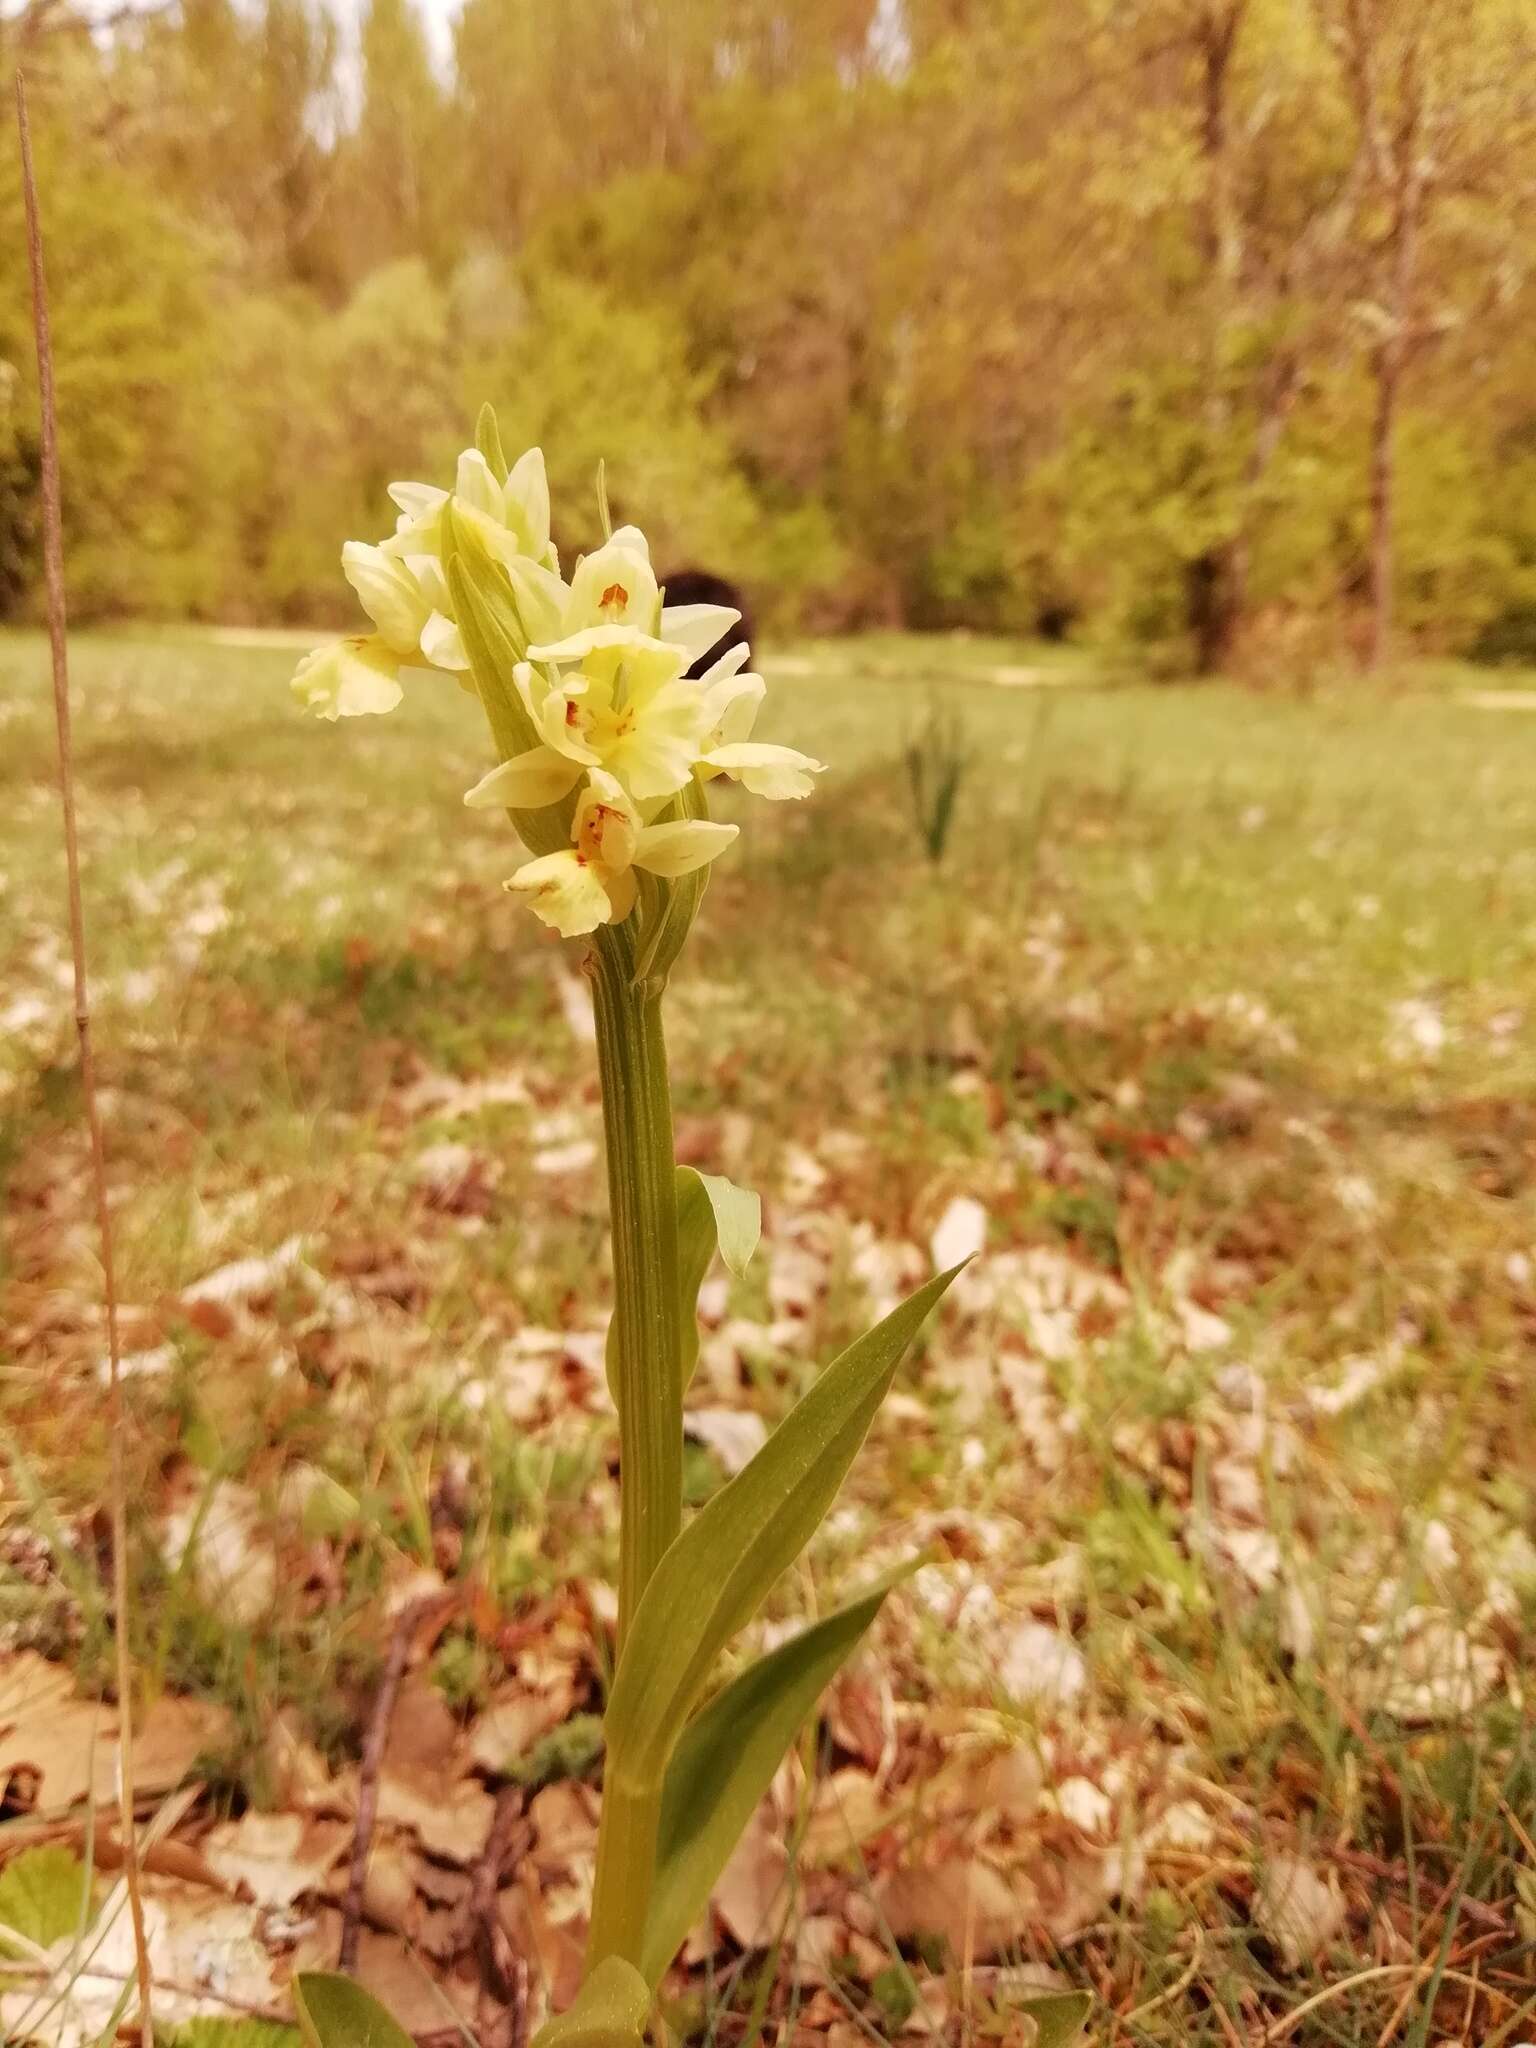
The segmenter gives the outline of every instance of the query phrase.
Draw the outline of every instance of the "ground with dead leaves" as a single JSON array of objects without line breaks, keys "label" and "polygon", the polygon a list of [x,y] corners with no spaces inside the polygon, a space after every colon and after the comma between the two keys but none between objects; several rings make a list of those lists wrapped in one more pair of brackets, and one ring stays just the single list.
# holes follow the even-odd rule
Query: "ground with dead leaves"
[{"label": "ground with dead leaves", "polygon": [[[1030,1991],[1089,1988],[1100,2043],[1516,2043],[1536,2037],[1536,1754],[1528,1692],[1536,1614],[1532,1347],[1536,1334],[1536,726],[1430,695],[1294,704],[1205,690],[1001,688],[1008,648],[884,640],[786,656],[771,700],[788,736],[835,765],[816,803],[757,818],[715,880],[670,1012],[682,1158],[762,1189],[766,1239],[745,1281],[709,1280],[686,1471],[695,1502],[741,1465],[822,1360],[936,1265],[979,1252],[886,1409],[804,1573],[780,1589],[752,1648],[824,1599],[917,1550],[926,1560],[775,1785],[667,1988],[673,2030],[696,2042],[1031,2039]],[[85,641],[76,654],[86,884],[126,1327],[133,1605],[149,1933],[165,2029],[198,2048],[280,2048],[290,1973],[341,1951],[419,2037],[515,2045],[575,1981],[595,1845],[615,1530],[600,1128],[584,985],[495,886],[515,861],[500,821],[460,807],[484,746],[458,693],[419,691],[403,719],[316,731],[289,715],[285,653],[166,639]],[[102,1314],[67,1003],[58,839],[40,647],[0,647],[0,1170],[5,1177],[0,1378],[8,1444],[0,1574],[0,2031],[17,2040],[95,2042],[123,2017],[132,1962],[115,1839]],[[899,753],[937,687],[964,714],[972,756],[943,864],[923,859]]]}]

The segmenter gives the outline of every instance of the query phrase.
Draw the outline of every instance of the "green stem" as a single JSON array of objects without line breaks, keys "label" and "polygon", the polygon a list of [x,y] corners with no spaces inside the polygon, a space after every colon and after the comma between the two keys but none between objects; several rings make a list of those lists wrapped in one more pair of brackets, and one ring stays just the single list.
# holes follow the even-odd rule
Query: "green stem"
[{"label": "green stem", "polygon": [[[642,1592],[661,1557],[680,1531],[682,1508],[681,1313],[678,1274],[675,1162],[659,981],[633,986],[634,952],[629,932],[611,928],[598,934],[593,955],[594,1007],[607,1153],[615,1285],[614,1392],[619,1415],[621,1504],[618,1643],[621,1653]],[[631,1794],[613,1782],[605,1788],[587,1974],[611,1953],[639,1963],[654,1865],[660,1791]]]},{"label": "green stem", "polygon": [[653,1885],[661,1811],[660,1788],[628,1788],[605,1772],[591,1922],[583,1972],[585,1979],[606,1959],[617,1954],[638,1969],[643,1969],[646,1927]]},{"label": "green stem", "polygon": [[621,1510],[619,1609],[620,1652],[641,1593],[660,1559],[680,1531],[682,1514],[681,1311],[678,1274],[676,1175],[671,1112],[659,989],[631,987],[628,934],[603,933],[595,949],[594,1004],[606,1143],[615,1288],[616,1402],[619,1411]]}]

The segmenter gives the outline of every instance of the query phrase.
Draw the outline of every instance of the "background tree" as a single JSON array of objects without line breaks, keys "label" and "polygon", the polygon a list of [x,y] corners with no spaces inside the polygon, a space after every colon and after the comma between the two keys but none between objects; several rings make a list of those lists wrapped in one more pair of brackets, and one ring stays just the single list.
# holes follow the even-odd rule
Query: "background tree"
[{"label": "background tree", "polygon": [[[179,0],[88,24],[77,0],[33,0],[0,34],[27,39],[36,125],[48,155],[56,267],[67,272],[96,473],[68,510],[99,606],[318,617],[336,600],[328,535],[388,521],[383,483],[439,463],[483,384],[569,479],[605,452],[615,488],[656,502],[669,545],[756,580],[779,625],[898,624],[1077,634],[1181,671],[1261,664],[1303,637],[1314,659],[1341,652],[1370,585],[1411,646],[1536,652],[1532,293],[1520,257],[1533,168],[1531,23],[1522,0],[574,0],[465,0],[450,62],[433,57],[415,0],[371,0],[354,20],[319,0]],[[0,441],[9,530],[24,532],[31,490],[24,445]],[[625,398],[636,365],[665,395],[666,436]],[[0,357],[25,393],[26,353],[0,316]],[[563,397],[555,415],[528,394],[530,361]]]},{"label": "background tree", "polygon": [[1370,665],[1382,665],[1389,652],[1393,612],[1397,431],[1405,381],[1413,362],[1450,329],[1484,314],[1514,290],[1526,255],[1536,166],[1536,18],[1517,0],[1320,0],[1344,80],[1367,173],[1354,228],[1363,292],[1356,311],[1366,333],[1373,394],[1369,465]]}]

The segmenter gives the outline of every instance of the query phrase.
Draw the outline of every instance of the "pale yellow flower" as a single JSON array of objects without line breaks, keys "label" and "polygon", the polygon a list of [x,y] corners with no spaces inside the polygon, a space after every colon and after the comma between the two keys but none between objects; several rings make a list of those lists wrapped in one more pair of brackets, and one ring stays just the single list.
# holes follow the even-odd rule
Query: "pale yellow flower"
[{"label": "pale yellow flower", "polygon": [[550,540],[550,500],[542,450],[536,448],[526,451],[513,466],[504,485],[498,483],[483,455],[476,449],[467,449],[459,456],[453,491],[412,481],[390,484],[389,493],[400,513],[395,534],[383,544],[386,552],[398,556],[427,555],[442,557],[442,517],[450,496],[498,560],[514,553],[550,570],[558,570],[558,560]]},{"label": "pale yellow flower", "polygon": [[440,563],[425,557],[395,558],[379,547],[353,541],[342,550],[342,570],[377,630],[372,636],[354,636],[314,649],[300,664],[291,684],[295,695],[306,708],[325,719],[392,712],[403,696],[399,676],[404,667],[434,667],[458,672],[468,669],[456,628],[445,615],[447,596]]},{"label": "pale yellow flower", "polygon": [[292,691],[304,708],[330,722],[342,717],[390,712],[401,700],[403,693],[399,680],[400,658],[380,636],[358,636],[329,643],[312,651],[300,663],[292,679]]},{"label": "pale yellow flower", "polygon": [[510,892],[527,897],[535,915],[566,938],[579,936],[628,916],[637,897],[636,868],[668,880],[683,876],[711,862],[736,837],[737,827],[704,820],[676,820],[647,825],[615,776],[598,768],[578,803],[572,827],[573,846],[525,863],[505,885]]},{"label": "pale yellow flower", "polygon": [[628,626],[645,635],[654,634],[658,623],[661,596],[642,536],[635,528],[625,528],[592,554],[580,558],[574,571],[558,638],[564,643],[592,628]]},{"label": "pale yellow flower", "polygon": [[394,483],[388,489],[400,512],[396,532],[381,545],[384,554],[408,561],[426,583],[425,561],[434,564],[440,594],[436,605],[441,623],[425,643],[438,666],[466,669],[470,666],[454,627],[441,565],[446,507],[452,501],[456,516],[512,581],[523,623],[531,638],[551,637],[561,632],[569,595],[558,571],[558,555],[550,539],[550,501],[542,450],[534,447],[519,457],[502,486],[478,449],[466,449],[459,457],[453,491],[415,482]]},{"label": "pale yellow flower", "polygon": [[456,672],[467,671],[469,664],[452,617],[447,587],[440,560],[430,555],[395,556],[380,547],[351,540],[342,549],[343,571],[382,638],[407,662],[423,659],[428,665]]},{"label": "pale yellow flower", "polygon": [[703,604],[663,607],[646,536],[633,525],[616,529],[603,547],[578,561],[558,631],[547,636],[565,643],[569,651],[564,658],[578,658],[590,643],[585,636],[615,626],[630,626],[638,633],[655,636],[685,650],[685,668],[716,643],[741,615],[731,607]]},{"label": "pale yellow flower", "polygon": [[[515,670],[516,684],[545,747],[582,766],[607,770],[641,803],[673,795],[688,782],[705,738],[705,705],[697,684],[685,678],[686,650],[638,633],[627,624],[591,627],[568,641],[530,647],[530,660]],[[535,662],[553,665],[554,676],[543,674]]]},{"label": "pale yellow flower", "polygon": [[749,737],[767,688],[761,675],[742,671],[750,650],[742,646],[730,650],[699,679],[707,737],[699,761],[699,772],[705,779],[720,773],[740,782],[752,793],[773,800],[803,799],[813,791],[812,777],[826,765],[790,747],[752,741]]}]

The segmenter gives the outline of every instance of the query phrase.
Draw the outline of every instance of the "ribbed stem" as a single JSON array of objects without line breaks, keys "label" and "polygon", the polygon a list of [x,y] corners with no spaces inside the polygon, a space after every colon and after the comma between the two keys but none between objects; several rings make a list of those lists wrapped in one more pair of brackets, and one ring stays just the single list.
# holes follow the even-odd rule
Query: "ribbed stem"
[{"label": "ribbed stem", "polygon": [[675,1167],[671,1110],[659,993],[630,987],[628,947],[619,936],[604,933],[595,948],[594,1005],[606,1141],[614,1272],[621,1501],[619,1647],[621,1651],[638,1600],[659,1559],[680,1531],[682,1510],[681,1309],[679,1293]]},{"label": "ribbed stem", "polygon": [[[619,1648],[622,1652],[641,1595],[657,1563],[680,1531],[682,1508],[681,1334],[674,1147],[659,986],[632,987],[633,951],[627,931],[600,932],[593,953],[594,1010],[606,1140],[615,1285],[616,1402],[620,1427],[620,1499]],[[653,1869],[659,1801],[649,1796],[630,1800],[617,1783],[606,1785],[587,1972],[614,1952],[638,1964]]]},{"label": "ribbed stem", "polygon": [[646,1927],[653,1884],[661,1810],[660,1790],[633,1790],[605,1775],[591,1922],[583,1972],[586,1978],[609,1956],[618,1955],[638,1969],[643,1969]]}]

